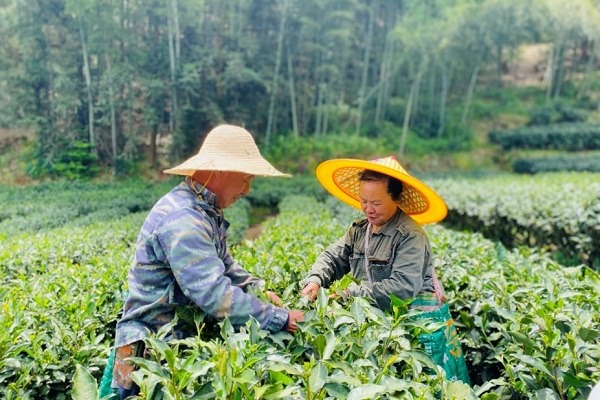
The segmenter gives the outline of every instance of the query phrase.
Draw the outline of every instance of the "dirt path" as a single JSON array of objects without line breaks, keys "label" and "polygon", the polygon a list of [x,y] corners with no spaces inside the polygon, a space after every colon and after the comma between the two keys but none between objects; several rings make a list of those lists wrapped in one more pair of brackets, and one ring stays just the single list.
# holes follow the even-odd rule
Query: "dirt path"
[{"label": "dirt path", "polygon": [[244,239],[249,240],[254,240],[259,237],[263,230],[263,226],[262,224],[258,224],[250,227],[246,230],[245,234]]}]

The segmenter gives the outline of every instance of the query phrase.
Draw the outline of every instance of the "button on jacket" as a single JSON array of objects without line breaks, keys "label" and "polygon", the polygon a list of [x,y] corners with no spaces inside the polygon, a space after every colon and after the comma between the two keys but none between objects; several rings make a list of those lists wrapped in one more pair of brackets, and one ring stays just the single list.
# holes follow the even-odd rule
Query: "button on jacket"
[{"label": "button on jacket", "polygon": [[[303,281],[302,285],[315,282],[326,288],[335,280],[341,279],[347,272],[360,281],[360,285],[352,285],[348,288],[351,296],[358,296],[366,298],[383,310],[390,310],[391,293],[402,299],[412,298],[423,292],[430,293],[435,291],[433,281],[433,268],[430,243],[422,227],[399,208],[392,218],[379,228],[378,232],[371,234],[368,247],[365,252],[365,236],[367,232],[368,222],[364,219],[354,222],[345,235],[321,254],[312,267],[307,278]],[[365,256],[369,262],[370,280],[365,267]]]},{"label": "button on jacket", "polygon": [[261,288],[265,282],[254,277],[233,260],[227,248],[226,241],[228,224],[223,218],[222,212],[216,206],[216,196],[206,188],[188,178],[158,201],[145,220],[137,241],[135,257],[128,276],[129,294],[124,306],[123,316],[117,325],[116,348],[148,337],[149,332],[155,332],[174,318],[176,305],[194,305],[209,315],[220,320],[228,317],[234,326],[243,325],[252,315],[260,324],[261,328],[274,332],[281,330],[288,317],[288,311],[270,304],[262,302],[256,297],[246,292],[250,286]]}]

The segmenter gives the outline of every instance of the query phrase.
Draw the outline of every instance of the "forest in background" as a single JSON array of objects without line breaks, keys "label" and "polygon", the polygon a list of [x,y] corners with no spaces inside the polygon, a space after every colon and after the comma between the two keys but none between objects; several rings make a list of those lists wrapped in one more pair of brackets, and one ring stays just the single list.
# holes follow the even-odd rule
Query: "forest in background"
[{"label": "forest in background", "polygon": [[[285,143],[311,148],[315,142],[326,142],[324,155],[368,147],[373,154],[382,151],[405,154],[412,144],[415,152],[466,151],[485,144],[487,130],[524,125],[560,108],[561,119],[545,122],[596,120],[600,78],[598,74],[598,40],[600,36],[600,2],[596,0],[539,0],[524,2],[517,0],[309,0],[301,2],[286,0],[5,0],[0,3],[0,31],[4,39],[0,45],[0,144],[5,153],[21,141],[27,142],[24,168],[30,177],[56,176],[85,177],[107,168],[117,175],[144,169],[155,170],[183,159],[196,151],[205,133],[218,123],[227,122],[246,126],[255,136],[261,148],[283,163],[290,156]],[[536,49],[537,59],[521,82],[515,64],[525,49]],[[510,117],[499,118],[502,110]]]}]

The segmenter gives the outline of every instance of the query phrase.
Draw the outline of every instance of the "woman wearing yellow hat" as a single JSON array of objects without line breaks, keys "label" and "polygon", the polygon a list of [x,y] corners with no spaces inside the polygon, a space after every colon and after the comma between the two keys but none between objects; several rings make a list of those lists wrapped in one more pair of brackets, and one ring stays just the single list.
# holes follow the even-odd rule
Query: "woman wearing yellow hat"
[{"label": "woman wearing yellow hat", "polygon": [[444,368],[448,379],[470,383],[466,366],[452,318],[433,267],[431,245],[421,225],[442,220],[448,212],[444,202],[437,194],[423,183],[406,172],[393,156],[370,161],[347,159],[337,159],[324,162],[317,169],[317,176],[322,185],[332,194],[346,203],[363,211],[365,218],[354,222],[346,234],[319,256],[302,284],[301,295],[314,301],[320,288],[326,287],[349,272],[361,283],[352,285],[346,291],[347,295],[367,298],[381,310],[391,309],[391,293],[402,299],[413,299],[410,307],[424,310],[419,318],[427,318],[446,323],[440,331],[422,335],[418,338],[435,362]]}]

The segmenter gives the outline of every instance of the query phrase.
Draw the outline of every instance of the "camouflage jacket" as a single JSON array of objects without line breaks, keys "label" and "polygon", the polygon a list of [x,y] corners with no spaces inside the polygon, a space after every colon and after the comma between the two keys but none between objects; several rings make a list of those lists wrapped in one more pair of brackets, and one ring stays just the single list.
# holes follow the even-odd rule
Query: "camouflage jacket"
[{"label": "camouflage jacket", "polygon": [[226,246],[227,228],[229,224],[223,219],[222,212],[216,206],[216,195],[189,178],[159,200],[147,216],[138,237],[134,259],[128,275],[129,295],[125,302],[122,319],[117,324],[115,345],[119,347],[142,339],[173,320],[178,305],[195,305],[208,315],[220,320],[228,317],[234,326],[243,325],[252,315],[260,324],[261,328],[274,332],[282,329],[288,317],[286,310],[261,301],[246,290],[251,286],[262,287],[265,282],[254,277],[233,260]]},{"label": "camouflage jacket", "polygon": [[[349,288],[350,295],[367,298],[381,309],[386,310],[390,309],[390,293],[402,299],[412,298],[421,293],[431,293],[435,292],[433,280],[433,267],[430,242],[421,226],[406,214],[399,211],[375,233],[370,238],[368,249],[365,249],[365,238],[368,224],[366,219],[355,221],[346,234],[322,253],[317,259],[306,278],[301,284],[303,286],[311,282],[315,282],[326,288],[335,280],[339,279],[348,273],[360,281],[359,285],[351,284]],[[365,266],[365,256],[368,261],[368,274]]]}]

